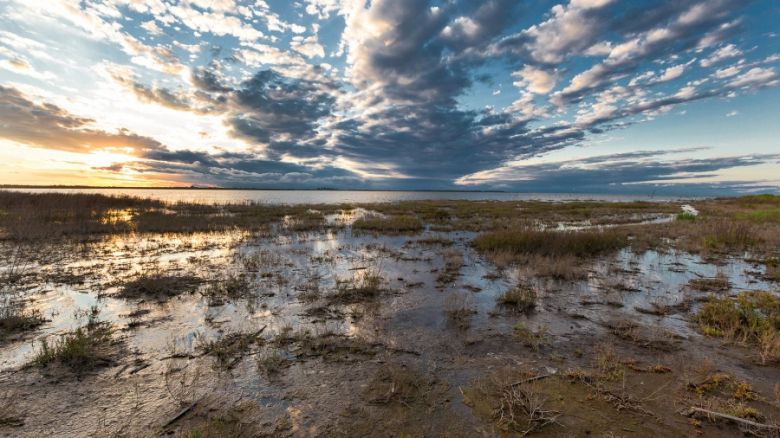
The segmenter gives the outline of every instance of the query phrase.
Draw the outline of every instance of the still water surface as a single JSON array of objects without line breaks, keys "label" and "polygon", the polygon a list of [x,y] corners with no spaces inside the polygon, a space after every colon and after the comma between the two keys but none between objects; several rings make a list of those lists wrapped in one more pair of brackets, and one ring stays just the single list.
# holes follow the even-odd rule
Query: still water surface
[{"label": "still water surface", "polygon": [[680,199],[673,197],[664,197],[641,195],[536,193],[432,191],[355,191],[341,190],[337,191],[325,190],[244,190],[176,189],[67,189],[58,188],[54,189],[11,189],[13,190],[37,193],[57,192],[68,193],[93,193],[118,196],[125,195],[156,199],[172,202],[180,201],[211,204],[220,203],[253,202],[271,204],[308,204],[369,203],[417,200],[497,200],[501,201],[534,200],[568,201],[573,200],[626,201],[638,200],[657,201]]}]

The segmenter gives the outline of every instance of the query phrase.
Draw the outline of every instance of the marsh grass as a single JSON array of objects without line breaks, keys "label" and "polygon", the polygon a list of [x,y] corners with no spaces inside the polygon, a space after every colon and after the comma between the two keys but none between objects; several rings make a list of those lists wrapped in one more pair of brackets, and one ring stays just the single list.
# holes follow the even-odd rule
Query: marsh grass
[{"label": "marsh grass", "polygon": [[160,273],[150,273],[152,274],[143,275],[129,282],[122,286],[117,296],[121,298],[134,299],[146,299],[150,298],[162,301],[186,293],[192,293],[199,287],[202,282],[200,278],[189,275],[168,275]]},{"label": "marsh grass", "polygon": [[437,285],[440,287],[453,283],[457,279],[460,274],[460,271],[464,263],[463,253],[457,249],[451,248],[447,248],[442,253],[443,268],[437,277]]},{"label": "marsh grass", "polygon": [[295,216],[293,216],[287,220],[285,225],[287,229],[295,232],[316,231],[321,229],[325,223],[325,215],[321,212],[314,210],[310,210]]},{"label": "marsh grass", "polygon": [[0,341],[7,336],[35,329],[48,321],[38,309],[29,309],[26,302],[18,291],[11,286],[7,285],[0,285]]},{"label": "marsh grass", "polygon": [[540,326],[535,330],[531,329],[522,322],[517,322],[513,327],[514,334],[519,339],[528,347],[535,351],[539,351],[541,347],[547,343],[547,326]]},{"label": "marsh grass", "polygon": [[231,332],[220,333],[216,338],[210,339],[201,339],[197,347],[201,352],[215,358],[217,367],[228,369],[236,365],[241,359],[252,347],[263,343],[263,339],[259,336],[262,331],[251,333]]},{"label": "marsh grass", "polygon": [[423,398],[427,383],[422,375],[410,367],[404,364],[394,363],[383,364],[365,390],[365,396],[369,404],[378,405],[392,405],[397,404],[409,407]]},{"label": "marsh grass", "polygon": [[[16,241],[37,241],[64,238],[79,240],[89,240],[101,235],[136,232],[145,233],[188,233],[210,231],[227,231],[237,229],[253,231],[267,229],[271,224],[280,222],[286,217],[307,229],[321,223],[321,215],[338,212],[344,205],[284,205],[274,206],[248,202],[217,205],[209,205],[180,202],[170,203],[149,199],[124,196],[109,196],[94,194],[29,193],[0,190],[0,209],[4,214],[0,215],[0,238]],[[313,214],[311,210],[317,210],[320,214]]]},{"label": "marsh grass", "polygon": [[701,291],[720,292],[724,292],[730,290],[731,286],[728,276],[719,271],[714,278],[695,278],[690,280],[688,284],[689,287],[695,290]]},{"label": "marsh grass", "polygon": [[535,289],[530,285],[523,283],[519,283],[514,287],[506,291],[497,297],[497,302],[501,305],[523,313],[531,311],[535,308],[538,295]]},{"label": "marsh grass", "polygon": [[765,260],[765,277],[772,281],[780,282],[780,257],[770,257]]},{"label": "marsh grass", "polygon": [[676,215],[675,218],[678,221],[696,221],[697,219],[697,215],[692,213],[685,212],[681,212]]},{"label": "marsh grass", "polygon": [[279,373],[284,368],[289,365],[289,362],[283,353],[277,348],[271,347],[267,347],[258,355],[257,364],[259,370],[267,377],[273,376]]},{"label": "marsh grass", "polygon": [[51,343],[45,339],[40,342],[40,346],[30,364],[36,366],[44,367],[54,364],[59,364],[76,373],[81,373],[105,366],[110,365],[113,361],[115,341],[113,337],[113,330],[110,324],[97,319],[97,313],[94,309],[89,316],[87,324],[61,336]]},{"label": "marsh grass", "polygon": [[709,229],[702,238],[702,247],[711,250],[746,250],[758,244],[761,240],[758,232],[753,224],[745,222],[739,221],[719,220],[705,227]]},{"label": "marsh grass", "polygon": [[421,220],[416,217],[409,215],[401,215],[385,217],[378,215],[367,215],[355,221],[352,226],[353,230],[365,231],[370,232],[385,234],[415,233],[423,230],[423,224]]},{"label": "marsh grass", "polygon": [[202,293],[207,300],[210,306],[218,306],[222,305],[227,301],[245,298],[251,295],[252,283],[246,274],[229,274],[223,277],[213,280],[209,285]]},{"label": "marsh grass", "polygon": [[757,347],[762,363],[773,361],[780,359],[780,299],[769,292],[742,292],[736,298],[726,297],[721,298],[711,297],[709,301],[705,303],[695,317],[701,332],[709,336],[719,337]]},{"label": "marsh grass", "polygon": [[199,421],[189,429],[178,435],[183,438],[212,438],[235,437],[244,437],[255,436],[255,432],[251,432],[251,427],[242,422],[238,412],[228,412],[220,415],[210,415]]},{"label": "marsh grass", "polygon": [[38,309],[26,309],[25,306],[17,302],[13,302],[6,297],[0,296],[0,340],[7,335],[33,330],[47,322],[47,320]]},{"label": "marsh grass", "polygon": [[349,304],[358,303],[375,299],[383,292],[386,281],[378,269],[372,268],[356,272],[351,278],[336,279],[336,291],[330,297],[330,301],[342,304]]},{"label": "marsh grass", "polygon": [[589,258],[616,251],[628,245],[627,235],[623,232],[614,230],[573,232],[547,231],[540,231],[528,229],[507,230],[484,233],[476,237],[471,244],[481,253],[505,252],[519,258],[523,256],[534,255],[549,257],[571,256],[581,258]]},{"label": "marsh grass", "polygon": [[448,247],[454,245],[454,241],[450,240],[450,239],[439,236],[432,236],[416,240],[409,242],[421,245],[432,246],[437,246]]},{"label": "marsh grass", "polygon": [[449,322],[459,329],[464,330],[469,328],[471,323],[471,317],[477,313],[475,309],[472,301],[468,295],[461,293],[450,293],[444,300],[444,306]]},{"label": "marsh grass", "polygon": [[461,389],[464,399],[464,403],[472,408],[475,412],[495,422],[501,435],[522,436],[532,435],[546,427],[556,423],[562,413],[548,406],[555,400],[549,400],[547,392],[540,382],[538,374],[532,371],[513,368],[497,371],[474,382],[471,386]]}]

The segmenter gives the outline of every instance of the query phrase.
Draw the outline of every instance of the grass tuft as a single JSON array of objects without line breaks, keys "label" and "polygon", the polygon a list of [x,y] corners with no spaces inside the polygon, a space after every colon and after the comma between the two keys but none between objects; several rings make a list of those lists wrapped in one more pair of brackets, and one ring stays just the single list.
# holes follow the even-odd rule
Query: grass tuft
[{"label": "grass tuft", "polygon": [[504,292],[497,299],[498,303],[504,306],[510,307],[520,312],[527,312],[534,309],[536,305],[537,295],[536,290],[529,285],[521,283],[514,287]]},{"label": "grass tuft", "polygon": [[53,364],[60,364],[75,372],[79,373],[112,364],[113,331],[109,323],[97,321],[97,312],[93,312],[88,323],[72,332],[63,335],[51,344],[45,339],[41,341],[40,346],[33,359],[31,364],[44,367]]}]

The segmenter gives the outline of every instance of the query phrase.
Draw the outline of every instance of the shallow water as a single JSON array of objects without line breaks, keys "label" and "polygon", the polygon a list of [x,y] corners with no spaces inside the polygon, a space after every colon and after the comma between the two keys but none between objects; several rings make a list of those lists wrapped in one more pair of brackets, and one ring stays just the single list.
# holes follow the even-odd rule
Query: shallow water
[{"label": "shallow water", "polygon": [[253,202],[269,204],[330,204],[353,203],[376,203],[421,200],[485,200],[508,201],[533,200],[565,201],[578,200],[625,201],[643,200],[648,201],[661,201],[682,199],[677,197],[638,195],[555,193],[468,192],[448,191],[388,191],[314,190],[240,190],[186,189],[65,189],[6,189],[34,193],[83,193],[113,195],[124,195],[156,199],[171,202],[179,201],[209,204],[216,204],[247,202]]},{"label": "shallow water", "polygon": [[[765,281],[763,267],[735,256],[714,261],[680,251],[635,253],[627,249],[586,263],[587,277],[571,282],[531,276],[533,265],[501,269],[475,252],[470,243],[477,233],[433,231],[429,227],[419,234],[387,236],[352,232],[354,219],[373,212],[360,209],[326,216],[321,230],[297,232],[295,218],[286,218],[267,231],[252,233],[243,231],[184,234],[121,234],[90,243],[54,244],[29,248],[19,292],[50,321],[41,327],[0,343],[0,389],[22,395],[20,408],[30,412],[22,434],[86,436],[95,431],[132,429],[131,436],[159,435],[160,424],[182,410],[175,400],[215,399],[209,409],[249,400],[257,408],[250,421],[271,426],[276,418],[286,418],[312,430],[337,423],[355,411],[355,422],[365,421],[366,387],[387,363],[413,364],[446,385],[436,402],[445,409],[413,421],[415,429],[440,422],[439,431],[459,421],[466,437],[471,427],[480,427],[470,407],[464,404],[461,389],[500,366],[533,367],[545,373],[557,373],[586,362],[602,344],[628,343],[644,364],[667,363],[690,357],[715,357],[718,368],[752,380],[757,387],[770,388],[778,378],[771,370],[743,367],[744,357],[730,358],[731,353],[697,331],[691,316],[711,294],[695,290],[688,285],[690,279],[724,274],[731,283],[730,295],[746,290],[780,291],[778,284]],[[110,322],[122,343],[116,362],[84,380],[47,376],[49,368],[19,368],[32,358],[42,339],[51,340],[86,323],[91,308],[99,309],[99,320]],[[151,298],[122,299],[118,293],[129,281],[156,273],[197,276],[207,283],[160,302]],[[288,331],[308,330],[315,338],[336,333],[374,350],[369,354],[307,356],[301,341],[277,347],[274,338]],[[385,279],[379,296],[350,304],[334,300],[338,282],[374,269]],[[225,368],[200,348],[205,340],[219,339],[230,333],[259,334],[262,339],[241,352],[233,365]],[[247,274],[251,282],[247,296],[214,302],[203,296],[210,284],[235,274]],[[531,284],[538,294],[535,310],[523,312],[497,304],[497,298],[520,281]],[[266,375],[258,364],[267,351],[276,351],[284,357],[285,367],[276,378]],[[528,348],[517,333],[518,327],[544,333],[545,343],[541,353]],[[20,250],[7,242],[0,244],[0,260],[13,260]],[[460,305],[470,309],[464,325],[453,319],[450,310]],[[631,217],[636,223],[665,222],[669,215]],[[416,408],[396,414],[380,409],[381,418],[411,418]],[[585,229],[604,225],[574,222],[559,225],[561,229]],[[463,260],[448,277],[445,260]],[[616,333],[614,326],[637,325],[630,334]],[[637,390],[652,377],[643,373]],[[181,380],[170,386],[167,375]]]},{"label": "shallow water", "polygon": [[[346,279],[367,269],[377,269],[387,281],[385,287],[393,292],[380,298],[382,310],[376,321],[389,318],[398,335],[409,339],[383,339],[388,343],[418,343],[423,349],[424,331],[432,336],[452,332],[445,311],[447,295],[458,294],[475,310],[471,331],[492,330],[502,325],[491,319],[498,311],[495,299],[523,276],[520,267],[500,272],[468,246],[475,234],[466,232],[427,232],[414,236],[380,236],[353,233],[349,224],[364,211],[351,215],[330,215],[325,222],[339,227],[321,232],[288,232],[283,225],[268,235],[251,235],[239,232],[183,235],[114,236],[97,244],[61,249],[63,257],[48,265],[27,267],[38,275],[25,293],[50,321],[32,336],[0,347],[0,369],[14,368],[30,360],[36,340],[63,333],[84,324],[90,307],[98,306],[101,318],[120,328],[132,348],[157,357],[168,355],[172,343],[180,342],[190,351],[196,338],[209,338],[225,331],[246,331],[266,325],[270,334],[287,325],[370,337],[374,322],[369,318],[357,322],[343,315],[310,316],[306,310],[325,304],[322,299],[335,289],[337,279]],[[717,266],[690,254],[674,251],[667,253],[649,251],[639,254],[626,250],[594,262],[587,280],[575,281],[536,280],[543,309],[553,301],[566,312],[600,323],[619,317],[641,320],[684,336],[696,335],[686,318],[680,315],[653,316],[640,312],[655,305],[674,306],[703,293],[690,291],[686,286],[692,278],[713,277],[720,271],[730,279],[733,293],[746,290],[776,290],[777,286],[762,280],[757,267],[737,258],[722,259]],[[199,293],[184,294],[162,303],[114,297],[123,283],[149,272],[188,274],[216,281],[228,273],[251,272],[253,296],[212,307]],[[437,283],[437,277],[443,269],[443,254],[451,250],[463,256],[463,264],[452,283]],[[450,249],[416,242],[434,236],[454,241]],[[319,297],[310,302],[301,299],[301,293],[314,285]],[[542,309],[534,318],[555,325]],[[83,276],[83,284],[65,284],[70,277]],[[137,319],[127,316],[140,308],[149,312]],[[361,306],[349,305],[339,309],[346,314]]]}]

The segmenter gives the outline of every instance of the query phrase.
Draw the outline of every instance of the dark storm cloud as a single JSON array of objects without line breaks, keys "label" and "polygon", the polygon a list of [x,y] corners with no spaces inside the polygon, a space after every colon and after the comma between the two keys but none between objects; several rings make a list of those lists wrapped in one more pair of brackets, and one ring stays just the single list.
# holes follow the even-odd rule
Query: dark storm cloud
[{"label": "dark storm cloud", "polygon": [[287,78],[272,70],[265,70],[257,73],[249,80],[242,83],[240,88],[234,91],[234,100],[235,106],[229,122],[238,136],[244,136],[264,143],[283,137],[298,140],[313,136],[317,120],[331,114],[335,101],[330,89],[324,84],[308,80]]}]

